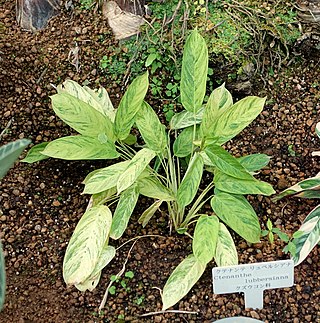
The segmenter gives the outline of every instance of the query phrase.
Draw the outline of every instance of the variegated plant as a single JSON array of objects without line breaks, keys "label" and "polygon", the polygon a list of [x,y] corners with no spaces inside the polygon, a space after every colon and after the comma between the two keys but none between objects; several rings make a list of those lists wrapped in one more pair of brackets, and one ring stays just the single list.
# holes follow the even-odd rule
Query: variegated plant
[{"label": "variegated plant", "polygon": [[[298,231],[294,235],[292,241],[290,241],[287,249],[291,254],[293,260],[296,265],[300,264],[309,254],[312,249],[320,242],[320,205],[319,205],[311,211],[306,217]],[[287,196],[292,196],[302,198],[320,198],[320,172],[316,176],[302,181],[283,191],[274,199],[278,200]],[[316,133],[320,139],[320,121],[316,126]],[[320,150],[312,153],[313,156],[320,156]]]},{"label": "variegated plant", "polygon": [[[139,221],[144,227],[160,208],[167,210],[171,224],[177,232],[191,236],[192,224],[196,222],[192,243],[192,253],[178,265],[163,288],[163,309],[169,308],[185,296],[202,274],[207,264],[214,258],[218,266],[237,264],[238,260],[235,245],[225,224],[248,241],[254,243],[260,240],[260,227],[258,218],[254,210],[243,195],[248,194],[272,195],[274,191],[271,185],[256,179],[252,176],[269,162],[269,156],[258,154],[235,158],[221,146],[237,135],[257,117],[263,108],[265,99],[251,96],[234,103],[231,94],[223,85],[212,92],[206,104],[204,104],[208,66],[208,55],[205,40],[194,30],[187,39],[184,49],[180,84],[181,100],[184,110],[173,117],[167,130],[150,105],[144,101],[148,88],[148,74],[137,77],[126,91],[117,109],[114,109],[105,90],[93,91],[72,81],[67,81],[58,88],[58,94],[52,96],[52,105],[56,115],[81,134],[58,139],[32,147],[24,162],[33,162],[50,157],[66,159],[123,159],[113,165],[91,172],[84,180],[84,193],[92,195],[88,208],[76,228],[67,248],[63,266],[63,275],[67,284],[74,284],[79,290],[92,289],[96,286],[102,270],[115,255],[115,249],[109,243],[109,239],[119,239],[125,230],[141,194],[155,200],[142,214]],[[136,138],[130,133],[133,127],[139,131],[144,145],[136,145]],[[213,210],[208,214],[202,214],[202,208],[209,200]],[[185,172],[181,166],[181,158],[188,162]],[[206,171],[206,188],[200,185]],[[109,206],[117,202],[112,216]]]},{"label": "variegated plant", "polygon": [[[14,163],[21,153],[30,142],[30,140],[24,139],[20,139],[9,143],[0,147],[0,181],[4,177],[9,169]],[[5,265],[4,257],[2,248],[1,239],[0,241],[0,311],[2,308],[4,303],[5,295],[6,284]],[[1,134],[0,137],[1,139]]]}]

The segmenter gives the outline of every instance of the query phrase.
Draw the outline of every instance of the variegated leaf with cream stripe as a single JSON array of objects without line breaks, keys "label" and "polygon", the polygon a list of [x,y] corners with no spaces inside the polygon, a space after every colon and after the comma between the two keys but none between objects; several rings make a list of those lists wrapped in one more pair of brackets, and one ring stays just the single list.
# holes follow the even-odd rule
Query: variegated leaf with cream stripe
[{"label": "variegated leaf with cream stripe", "polygon": [[67,285],[73,285],[82,283],[89,279],[98,263],[102,251],[108,239],[112,221],[112,214],[108,207],[103,205],[100,205],[92,208],[85,212],[77,225],[69,242],[63,262],[63,276]]}]

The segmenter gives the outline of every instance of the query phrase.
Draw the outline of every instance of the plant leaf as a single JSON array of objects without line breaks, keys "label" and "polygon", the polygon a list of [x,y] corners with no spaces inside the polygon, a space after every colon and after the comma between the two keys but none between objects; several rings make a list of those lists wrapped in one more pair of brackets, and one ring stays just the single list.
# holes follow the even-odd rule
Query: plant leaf
[{"label": "plant leaf", "polygon": [[112,224],[111,228],[110,237],[115,240],[120,238],[124,232],[127,227],[130,217],[136,205],[139,196],[139,192],[136,184],[128,188],[121,193],[120,198],[113,216]]},{"label": "plant leaf", "polygon": [[204,165],[202,157],[199,153],[195,153],[190,162],[187,170],[180,185],[179,186],[177,192],[177,201],[179,206],[184,207],[190,204],[194,198],[198,190],[201,180],[203,172],[203,167]]},{"label": "plant leaf", "polygon": [[319,121],[316,125],[315,130],[316,133],[319,138],[320,138],[320,123]]},{"label": "plant leaf", "polygon": [[218,237],[219,227],[219,221],[217,216],[213,216],[201,215],[198,219],[195,229],[192,243],[192,247],[193,253],[197,260],[205,264],[209,263],[213,258],[215,256]]},{"label": "plant leaf", "polygon": [[238,256],[235,244],[230,233],[226,227],[223,223],[219,223],[219,230],[217,243],[216,248],[216,252],[214,258],[217,265],[218,266],[230,266],[237,265],[238,263]]},{"label": "plant leaf", "polygon": [[20,139],[15,141],[14,141],[0,147],[0,179],[5,176],[7,172],[13,165],[25,148],[29,145],[31,141],[26,139]]},{"label": "plant leaf", "polygon": [[102,192],[95,194],[92,195],[90,200],[92,204],[92,206],[96,206],[98,205],[107,203],[112,197],[116,196],[117,191],[115,186],[111,188],[106,190]]},{"label": "plant leaf", "polygon": [[165,126],[161,124],[159,118],[151,107],[151,106],[144,102],[141,107],[141,108],[137,114],[136,119],[136,124],[139,130],[142,137],[149,148],[154,151],[158,153],[164,152],[167,146],[167,138],[165,128]]},{"label": "plant leaf", "polygon": [[113,124],[109,118],[98,111],[87,103],[67,93],[54,94],[56,95],[51,96],[52,104],[53,109],[58,116],[67,124],[82,135],[94,137],[99,135],[103,133],[107,136],[109,140],[114,141],[115,137],[113,131]]},{"label": "plant leaf", "polygon": [[223,112],[230,108],[233,104],[233,100],[231,95],[229,91],[225,87],[225,82],[220,87],[216,88],[211,94],[206,105],[204,112],[203,117],[200,128],[204,138],[212,134],[212,125],[214,125],[219,115]]},{"label": "plant leaf", "polygon": [[107,266],[110,262],[115,256],[115,248],[106,244],[105,245],[99,257],[97,264],[89,278],[85,281],[75,285],[75,287],[79,290],[83,292],[87,290],[92,291],[97,285],[100,279],[102,269]]},{"label": "plant leaf", "polygon": [[263,108],[266,98],[262,98],[251,96],[249,96],[243,99],[242,99],[236,103],[231,107],[223,112],[215,121],[215,122],[211,127],[211,134],[212,135],[208,136],[207,144],[214,143],[218,145],[222,145],[223,144],[234,137],[242,131],[246,127],[259,115]]},{"label": "plant leaf", "polygon": [[63,276],[66,284],[70,285],[79,284],[87,280],[93,272],[99,260],[100,255],[107,241],[112,221],[112,215],[108,207],[103,205],[99,205],[91,208],[85,212],[77,225],[69,242],[63,262]]},{"label": "plant leaf", "polygon": [[143,178],[139,178],[138,181],[139,193],[142,195],[153,198],[165,201],[173,201],[175,198],[173,192],[162,184],[158,178],[150,175],[150,176],[145,177]]},{"label": "plant leaf", "polygon": [[309,254],[314,247],[320,242],[320,205],[314,209],[310,212],[299,229],[303,234],[297,237],[292,240],[295,246],[295,251],[292,255],[292,259],[294,260],[295,266],[300,264]]},{"label": "plant leaf", "polygon": [[101,87],[97,90],[92,90],[88,87],[79,85],[77,82],[70,80],[66,80],[61,84],[57,86],[57,90],[58,94],[65,93],[69,94],[73,96],[86,103],[101,113],[106,116],[112,121],[114,121],[115,114],[115,110],[109,97],[108,93],[105,89]]},{"label": "plant leaf", "polygon": [[246,240],[252,243],[256,243],[260,241],[260,236],[261,230],[258,218],[254,210],[247,200],[243,196],[239,195],[233,195],[223,192],[217,192],[211,200],[211,205],[213,209],[217,216],[233,230]]},{"label": "plant leaf", "polygon": [[126,169],[121,175],[118,180],[117,184],[117,188],[118,194],[133,184],[148,165],[152,159],[156,156],[155,152],[147,148],[143,148],[134,156],[128,165]]},{"label": "plant leaf", "polygon": [[143,227],[145,227],[155,213],[160,207],[163,202],[162,200],[157,200],[148,208],[144,211],[138,220],[138,222],[140,225],[141,223]]},{"label": "plant leaf", "polygon": [[4,256],[3,252],[1,240],[0,241],[0,312],[2,309],[4,304],[6,287],[6,281],[5,264]]},{"label": "plant leaf", "polygon": [[[173,149],[174,155],[181,158],[189,155],[192,153],[193,141],[193,131],[194,131],[193,127],[189,127],[184,129],[183,129],[174,142],[173,147]],[[199,126],[197,126],[196,131],[196,139],[200,138],[199,137]]]},{"label": "plant leaf", "polygon": [[208,50],[204,39],[195,29],[188,37],[186,41],[183,53],[180,88],[181,94],[181,103],[185,109],[193,113],[197,113],[202,105],[206,90],[206,83],[208,71]]},{"label": "plant leaf", "polygon": [[314,194],[320,196],[319,189],[320,191],[320,174],[317,175],[317,176],[301,181],[298,183],[283,191],[274,198],[274,200],[278,200],[284,197],[288,196],[293,195],[296,197],[302,197],[300,198],[312,196],[313,198],[312,194],[309,194],[311,190],[315,191],[319,191],[318,192]]},{"label": "plant leaf", "polygon": [[115,123],[115,131],[117,139],[121,140],[125,140],[129,134],[135,120],[136,115],[140,108],[143,102],[148,89],[149,84],[148,79],[148,74],[147,72],[142,75],[138,76],[129,86],[121,100],[118,108],[116,112]]},{"label": "plant leaf", "polygon": [[222,191],[235,194],[260,194],[268,196],[276,193],[270,184],[256,179],[253,176],[251,180],[239,179],[225,174],[219,170],[215,169],[213,182],[214,182],[216,188]]},{"label": "plant leaf", "polygon": [[271,157],[265,154],[253,154],[244,156],[238,158],[237,159],[244,168],[249,172],[254,172],[259,170],[266,166],[269,162],[271,158]]},{"label": "plant leaf", "polygon": [[253,179],[252,175],[248,173],[246,169],[239,163],[237,159],[221,147],[217,145],[210,145],[205,148],[205,152],[215,167],[219,169],[222,172],[228,175],[236,178],[245,179],[249,179],[249,180]]},{"label": "plant leaf", "polygon": [[201,123],[204,111],[204,107],[201,107],[197,113],[196,114],[196,118],[194,118],[194,114],[192,112],[184,110],[184,111],[175,114],[170,121],[170,129],[174,130],[186,128],[195,124],[199,124]]},{"label": "plant leaf", "polygon": [[32,163],[36,162],[49,158],[48,156],[42,154],[42,152],[48,144],[48,142],[44,142],[33,146],[28,152],[25,158],[21,160],[21,162]]},{"label": "plant leaf", "polygon": [[76,136],[69,136],[60,138],[53,141],[48,144],[45,148],[42,153],[47,156],[57,158],[68,160],[83,160],[106,159],[112,159],[117,158],[121,155],[116,151],[114,143],[110,142],[101,143],[98,139],[91,137],[78,135]]},{"label": "plant leaf", "polygon": [[162,311],[165,310],[174,305],[185,296],[199,279],[202,275],[205,269],[206,265],[199,261],[197,259],[192,253],[178,265],[175,269],[170,276],[163,289],[162,299],[163,305]]},{"label": "plant leaf", "polygon": [[85,186],[83,194],[96,194],[112,188],[112,187],[116,187],[118,179],[128,166],[131,161],[123,161],[125,162],[120,162],[104,168],[96,170],[88,174],[84,181]]}]

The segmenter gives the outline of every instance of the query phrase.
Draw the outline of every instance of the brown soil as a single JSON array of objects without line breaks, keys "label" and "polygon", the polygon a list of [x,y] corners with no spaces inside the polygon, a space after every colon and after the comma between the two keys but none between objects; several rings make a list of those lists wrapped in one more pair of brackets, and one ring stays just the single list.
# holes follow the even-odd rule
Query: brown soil
[{"label": "brown soil", "polygon": [[[66,288],[62,278],[62,261],[66,246],[77,222],[85,210],[88,197],[80,194],[83,188],[81,182],[86,174],[97,167],[101,167],[104,162],[69,162],[50,159],[33,165],[17,164],[0,184],[0,237],[3,241],[6,258],[7,282],[7,292],[5,308],[0,314],[0,322],[164,322],[208,322],[230,316],[248,316],[268,322],[320,322],[320,283],[318,278],[320,250],[318,245],[303,263],[295,268],[295,286],[288,288],[264,291],[264,310],[245,309],[243,294],[214,295],[212,291],[211,263],[201,279],[189,293],[174,309],[195,312],[199,314],[164,313],[143,318],[138,315],[161,310],[161,300],[159,291],[174,268],[190,251],[190,238],[170,234],[166,217],[157,218],[145,230],[135,224],[140,210],[137,210],[124,237],[118,242],[118,246],[138,235],[159,235],[139,239],[132,250],[126,266],[126,271],[134,271],[134,278],[127,280],[128,291],[117,284],[117,293],[108,297],[104,314],[99,318],[96,313],[111,276],[120,270],[127,257],[132,241],[119,249],[116,258],[104,271],[98,287],[92,292],[79,293],[75,288]],[[20,138],[30,138],[34,144],[54,139],[70,133],[70,129],[57,118],[51,109],[48,96],[56,92],[51,84],[56,85],[67,78],[82,82],[87,81],[92,88],[100,84],[108,88],[114,102],[118,101],[120,89],[107,81],[98,67],[101,57],[108,54],[105,49],[109,45],[117,46],[105,21],[98,15],[85,11],[64,13],[53,19],[45,30],[34,34],[23,31],[15,24],[14,1],[1,0],[0,19],[5,27],[0,39],[0,130],[4,128],[11,122],[1,144]],[[286,67],[279,73],[258,82],[253,94],[267,96],[268,102],[264,111],[253,124],[227,146],[228,150],[236,156],[251,153],[266,153],[273,156],[269,166],[262,171],[260,178],[272,184],[279,191],[303,179],[317,174],[320,170],[319,157],[311,157],[311,152],[319,149],[320,143],[314,134],[315,124],[319,121],[320,75],[319,55],[302,60],[300,65]],[[268,198],[256,197],[250,199],[264,226],[269,217],[276,226],[289,234],[297,230],[307,213],[317,204],[313,201],[289,199],[274,203]],[[272,246],[264,237],[258,245],[249,245],[238,237],[237,244],[241,263],[276,260],[289,258],[282,251],[284,245],[278,238]],[[80,72],[68,60],[69,50],[75,46],[75,40],[80,48]],[[102,35],[107,39],[102,44],[98,35]],[[291,144],[295,154],[287,149]]]}]

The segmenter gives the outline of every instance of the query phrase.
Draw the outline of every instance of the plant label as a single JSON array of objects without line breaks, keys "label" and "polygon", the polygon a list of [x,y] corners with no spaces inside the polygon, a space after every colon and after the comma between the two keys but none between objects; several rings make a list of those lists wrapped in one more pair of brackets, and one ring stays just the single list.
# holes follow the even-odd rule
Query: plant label
[{"label": "plant label", "polygon": [[213,268],[213,292],[216,294],[223,294],[239,292],[243,292],[245,296],[245,307],[261,309],[263,308],[263,292],[265,289],[269,289],[289,287],[293,286],[294,280],[294,264],[293,260],[281,260],[279,261],[265,262],[223,267],[219,267]]}]

